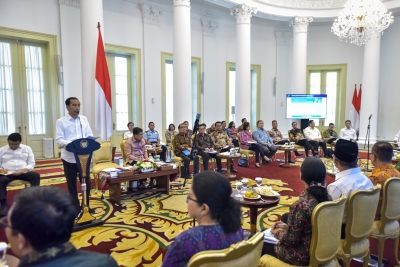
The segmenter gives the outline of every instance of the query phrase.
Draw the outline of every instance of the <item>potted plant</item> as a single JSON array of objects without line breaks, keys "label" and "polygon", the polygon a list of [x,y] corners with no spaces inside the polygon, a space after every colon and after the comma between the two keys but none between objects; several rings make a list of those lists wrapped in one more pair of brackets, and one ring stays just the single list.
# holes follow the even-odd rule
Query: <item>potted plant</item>
[{"label": "potted plant", "polygon": [[133,168],[134,172],[140,172],[144,173],[146,172],[150,172],[156,169],[157,166],[155,162],[151,160],[147,159],[146,159],[142,161],[139,161],[135,164],[134,164]]}]

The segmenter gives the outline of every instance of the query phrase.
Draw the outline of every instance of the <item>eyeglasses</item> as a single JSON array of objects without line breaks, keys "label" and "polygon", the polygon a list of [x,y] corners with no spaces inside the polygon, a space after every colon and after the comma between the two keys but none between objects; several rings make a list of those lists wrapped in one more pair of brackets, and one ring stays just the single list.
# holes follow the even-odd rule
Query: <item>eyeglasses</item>
[{"label": "eyeglasses", "polygon": [[188,195],[186,199],[186,201],[190,200],[195,202],[201,204],[200,202],[194,199],[193,199]]}]

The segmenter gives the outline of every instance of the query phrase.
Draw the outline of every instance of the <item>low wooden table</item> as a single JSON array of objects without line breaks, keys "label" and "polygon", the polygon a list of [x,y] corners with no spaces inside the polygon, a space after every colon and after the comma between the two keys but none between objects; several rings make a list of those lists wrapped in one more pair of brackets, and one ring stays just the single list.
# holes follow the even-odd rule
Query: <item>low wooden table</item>
[{"label": "low wooden table", "polygon": [[277,151],[278,150],[284,151],[285,155],[284,154],[285,162],[281,164],[280,163],[280,167],[289,168],[293,166],[288,162],[288,158],[289,154],[290,153],[296,149],[294,148],[284,147],[280,146],[282,147],[277,147]]},{"label": "low wooden table", "polygon": [[239,202],[241,206],[248,208],[249,208],[250,214],[249,212],[250,220],[250,230],[251,234],[255,234],[256,232],[256,226],[258,213],[258,209],[261,208],[268,208],[276,206],[278,204],[280,197],[267,197],[261,196],[261,199],[255,200],[251,200],[243,198],[243,201],[241,201],[237,198],[234,196],[237,194],[237,190],[233,190],[231,197],[234,197]]},{"label": "low wooden table", "polygon": [[226,159],[227,161],[227,171],[226,176],[228,179],[232,179],[236,178],[236,176],[235,174],[231,174],[231,159],[235,159],[240,158],[243,156],[240,154],[235,154],[234,156],[226,155],[217,154],[217,157],[222,159]]},{"label": "low wooden table", "polygon": [[158,147],[154,148],[147,148],[147,153],[150,154],[159,154],[163,152],[163,151],[161,147]]},{"label": "low wooden table", "polygon": [[136,173],[138,174],[132,172],[132,175],[127,177],[118,177],[109,179],[109,191],[110,199],[114,201],[118,204],[122,203],[121,202],[121,183],[124,182],[139,180],[149,178],[155,178],[156,182],[156,188],[147,189],[138,191],[141,194],[145,192],[166,192],[166,194],[169,194],[170,184],[170,175],[177,174],[178,170],[173,168],[173,170],[163,171],[156,171],[144,173]]}]

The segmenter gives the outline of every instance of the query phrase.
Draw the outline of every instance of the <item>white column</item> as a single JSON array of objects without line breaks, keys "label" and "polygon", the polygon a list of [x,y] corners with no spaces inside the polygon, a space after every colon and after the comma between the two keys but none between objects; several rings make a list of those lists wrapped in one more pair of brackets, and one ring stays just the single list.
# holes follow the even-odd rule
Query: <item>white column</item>
[{"label": "white column", "polygon": [[174,0],[174,28],[173,61],[173,81],[174,89],[173,93],[174,117],[174,122],[176,127],[185,120],[191,121],[192,113],[192,99],[191,76],[191,29],[190,6],[190,0]]},{"label": "white column", "polygon": [[307,55],[307,31],[309,23],[313,21],[313,17],[295,17],[290,25],[293,27],[293,52],[292,75],[292,80],[291,93],[306,94],[306,77]]},{"label": "white column", "polygon": [[286,94],[291,93],[291,72],[292,48],[293,36],[292,32],[277,31],[275,32],[276,42],[276,55],[277,59],[276,64],[276,82],[274,90],[275,101],[275,113],[270,115],[278,121],[279,127],[284,137],[287,137],[287,131],[291,129],[291,121],[286,119]]},{"label": "white column", "polygon": [[362,86],[362,93],[360,115],[360,133],[359,138],[362,143],[364,143],[367,131],[368,121],[369,116],[372,114],[371,122],[370,127],[370,140],[372,143],[376,143],[377,129],[378,125],[377,121],[378,115],[379,83],[380,61],[380,49],[381,37],[378,33],[378,37],[373,36],[370,41],[365,44],[364,53],[363,71]]},{"label": "white column", "polygon": [[236,75],[235,98],[235,117],[236,121],[240,121],[243,117],[250,121],[251,107],[251,82],[250,78],[251,56],[251,32],[250,23],[252,15],[256,13],[258,9],[242,4],[231,10],[231,15],[235,16],[237,24],[236,29]]},{"label": "white column", "polygon": [[80,2],[81,10],[80,16],[81,20],[81,50],[82,72],[82,99],[80,100],[81,104],[81,113],[88,117],[88,121],[95,136],[97,136],[95,125],[95,71],[97,47],[98,35],[98,29],[96,28],[99,21],[101,28],[102,34],[104,42],[103,4],[101,0],[85,0]]}]

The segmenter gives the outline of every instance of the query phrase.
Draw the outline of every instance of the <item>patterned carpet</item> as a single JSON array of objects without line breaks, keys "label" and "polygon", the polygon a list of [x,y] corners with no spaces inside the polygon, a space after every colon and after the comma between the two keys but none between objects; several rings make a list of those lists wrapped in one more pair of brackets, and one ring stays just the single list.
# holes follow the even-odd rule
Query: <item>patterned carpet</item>
[{"label": "patterned carpet", "polygon": [[[160,266],[167,249],[172,240],[183,231],[193,226],[193,220],[187,215],[186,198],[190,185],[190,181],[185,188],[175,187],[171,190],[169,195],[158,193],[147,193],[122,200],[121,205],[108,201],[108,191],[105,192],[104,199],[101,199],[101,191],[93,192],[91,198],[91,207],[95,210],[97,218],[106,221],[103,226],[84,230],[73,234],[71,240],[76,247],[80,249],[105,253],[112,255],[120,266],[143,266],[147,267]],[[262,230],[269,227],[272,223],[278,220],[282,214],[288,211],[291,204],[299,198],[297,197],[304,188],[299,176],[299,171],[303,158],[298,158],[294,167],[288,169],[279,167],[280,162],[273,162],[259,169],[254,167],[254,162],[250,160],[250,168],[238,168],[237,179],[248,178],[253,182],[255,177],[263,177],[263,183],[271,186],[282,195],[278,205],[269,209],[260,210],[257,219],[257,229]],[[42,176],[41,185],[53,185],[66,189],[65,178],[61,177],[47,179]],[[389,240],[386,244],[385,257],[391,261],[386,267],[393,267],[393,242]],[[53,166],[53,175],[58,172],[58,166],[55,161],[37,165],[42,170],[50,170]],[[250,230],[248,209],[243,208],[243,229]],[[13,196],[25,186],[9,187],[8,203],[12,203]],[[332,169],[332,159],[322,159],[328,170]],[[372,252],[377,253],[376,241],[371,241]],[[327,176],[328,183],[334,182],[334,177]],[[5,240],[4,232],[0,232],[0,240]],[[361,264],[354,262],[350,266],[355,267],[361,266]],[[277,158],[282,160],[283,154],[278,153]],[[367,160],[362,160],[359,164],[364,165]],[[54,164],[50,166],[42,166],[46,164]],[[235,183],[234,179],[231,183]]]}]

